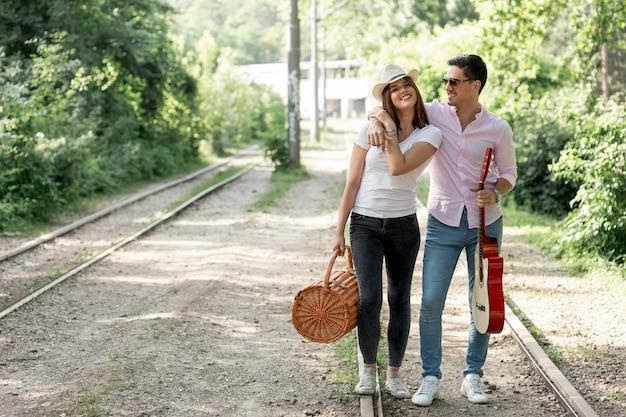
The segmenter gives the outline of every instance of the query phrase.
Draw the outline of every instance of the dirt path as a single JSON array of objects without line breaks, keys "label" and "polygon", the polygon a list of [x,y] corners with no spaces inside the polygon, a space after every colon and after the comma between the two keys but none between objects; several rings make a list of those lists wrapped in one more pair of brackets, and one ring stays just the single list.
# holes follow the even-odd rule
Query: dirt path
[{"label": "dirt path", "polygon": [[[250,206],[269,186],[270,168],[260,167],[157,230],[0,322],[0,416],[219,416],[224,417],[357,416],[357,398],[350,395],[351,387],[332,384],[335,361],[330,347],[306,342],[290,326],[290,305],[296,291],[318,277],[325,267],[346,165],[346,142],[350,135],[338,139],[337,146],[303,152],[303,159],[312,177],[296,186],[280,207],[264,212],[251,211]],[[467,314],[464,277],[457,276],[450,294],[445,317],[443,398],[427,409],[419,409],[408,401],[387,400],[389,416],[562,416],[562,411],[531,369],[508,334],[494,337],[485,371],[493,401],[489,406],[471,405],[458,393],[466,340]],[[419,381],[418,320],[421,264],[416,267],[413,295],[413,326],[403,373],[414,389]]]},{"label": "dirt path", "polygon": [[[247,208],[269,186],[270,170],[265,166],[245,176],[236,186],[228,187],[139,242],[129,246],[47,296],[2,321],[0,379],[0,416],[86,415],[91,403],[103,415],[191,416],[195,415],[248,416],[303,415],[304,410],[326,416],[350,415],[345,406],[328,399],[334,395],[334,387],[323,383],[329,372],[328,348],[303,342],[291,328],[288,314],[293,293],[311,280],[311,269],[320,270],[324,261],[318,256],[329,231],[323,228],[332,222],[334,204],[325,195],[335,187],[341,171],[322,172],[312,167],[313,179],[302,185],[307,202],[298,197],[278,212],[256,213]],[[288,222],[287,212],[295,215]],[[306,213],[298,205],[306,205]]]}]

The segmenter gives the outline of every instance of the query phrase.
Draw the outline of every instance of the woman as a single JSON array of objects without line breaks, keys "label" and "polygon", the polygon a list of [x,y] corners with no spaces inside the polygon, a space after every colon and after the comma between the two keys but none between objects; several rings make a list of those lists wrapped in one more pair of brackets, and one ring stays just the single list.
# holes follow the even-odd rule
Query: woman
[{"label": "woman", "polygon": [[359,304],[358,335],[365,368],[355,389],[358,394],[368,395],[374,393],[376,386],[376,357],[380,335],[380,312],[382,304],[382,266],[384,257],[387,271],[387,286],[390,317],[387,332],[389,354],[386,387],[393,396],[399,398],[411,398],[410,392],[400,378],[399,371],[405,351],[410,327],[410,292],[413,271],[420,242],[420,237],[416,214],[416,201],[415,190],[418,177],[441,143],[442,135],[438,129],[429,125],[423,102],[415,83],[417,70],[407,73],[398,65],[386,65],[380,75],[381,81],[373,87],[372,94],[383,106],[395,123],[394,128],[386,130],[386,150],[369,146],[367,137],[368,123],[362,128],[353,146],[347,181],[340,205],[333,250],[343,254],[345,248],[344,231],[348,216],[351,211],[350,238],[359,287]]}]

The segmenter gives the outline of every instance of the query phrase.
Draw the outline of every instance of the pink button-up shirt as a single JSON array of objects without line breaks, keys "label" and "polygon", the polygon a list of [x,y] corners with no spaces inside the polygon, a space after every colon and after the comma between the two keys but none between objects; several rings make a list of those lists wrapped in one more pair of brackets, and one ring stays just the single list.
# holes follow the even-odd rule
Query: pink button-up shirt
[{"label": "pink button-up shirt", "polygon": [[[486,189],[494,189],[498,178],[504,178],[514,187],[517,177],[517,167],[511,129],[507,122],[490,113],[484,106],[473,121],[463,131],[455,108],[445,103],[434,101],[426,105],[429,122],[439,128],[443,135],[443,140],[430,165],[430,187],[427,207],[430,213],[439,221],[450,226],[459,227],[464,207],[467,208],[469,228],[477,228],[479,224],[479,210],[476,200],[476,192],[470,190],[477,187],[481,175],[483,156],[486,148],[494,147],[494,155],[485,184]],[[489,225],[498,219],[502,214],[499,204],[493,204],[485,207],[485,223]]]}]

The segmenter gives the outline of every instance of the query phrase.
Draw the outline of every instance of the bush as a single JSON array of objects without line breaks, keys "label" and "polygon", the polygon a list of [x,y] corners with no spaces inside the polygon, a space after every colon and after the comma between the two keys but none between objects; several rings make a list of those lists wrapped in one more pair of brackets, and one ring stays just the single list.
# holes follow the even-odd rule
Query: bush
[{"label": "bush", "polygon": [[592,111],[582,117],[575,126],[575,139],[567,144],[558,161],[552,168],[556,177],[581,184],[572,203],[577,207],[566,217],[562,243],[572,245],[582,251],[592,251],[623,264],[626,260],[626,140],[626,106],[611,102],[606,105],[600,104]]},{"label": "bush", "polygon": [[263,142],[266,156],[269,156],[274,166],[275,170],[282,171],[286,170],[291,166],[291,161],[288,144],[288,133],[286,125],[286,108],[280,97],[272,93],[266,88],[259,88],[259,91],[263,107],[263,113],[259,119],[261,122],[258,128],[259,135]]},{"label": "bush", "polygon": [[272,161],[277,169],[286,168],[290,163],[287,143],[286,118],[286,108],[281,98],[267,87],[260,85],[247,83],[239,77],[233,76],[228,69],[228,63],[223,63],[215,74],[206,74],[202,77],[201,86],[201,91],[203,99],[202,107],[209,136],[214,152],[219,155],[224,154],[226,146],[236,146],[257,141],[261,141],[266,149],[265,153]]},{"label": "bush", "polygon": [[0,212],[0,232],[33,221],[44,221],[74,200],[104,191],[110,192],[127,183],[172,173],[185,163],[197,158],[199,141],[204,132],[203,123],[198,116],[195,82],[181,65],[168,35],[167,20],[168,6],[162,1],[134,0],[115,6],[93,0],[77,2],[41,1],[37,8],[23,7],[18,0],[8,0],[2,3],[6,13],[0,16],[0,25],[7,36],[0,36]]},{"label": "bush", "polygon": [[570,201],[574,198],[580,182],[574,178],[557,177],[550,172],[550,166],[557,161],[563,148],[574,139],[575,121],[585,109],[584,96],[568,90],[562,90],[542,98],[530,101],[516,112],[508,116],[513,130],[518,167],[518,180],[512,196],[518,205],[529,208],[534,211],[560,218],[570,211]]}]

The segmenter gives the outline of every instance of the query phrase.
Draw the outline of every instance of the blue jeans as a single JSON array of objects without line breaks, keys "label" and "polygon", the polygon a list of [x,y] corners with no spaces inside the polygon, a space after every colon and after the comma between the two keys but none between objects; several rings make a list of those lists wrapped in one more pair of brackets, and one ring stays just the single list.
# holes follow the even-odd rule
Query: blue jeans
[{"label": "blue jeans", "polygon": [[[477,228],[468,228],[467,213],[464,209],[459,227],[448,226],[440,222],[430,214],[428,218],[423,267],[422,296],[420,315],[420,339],[423,376],[433,375],[441,379],[442,373],[440,367],[442,359],[442,314],[451,280],[462,249],[466,250],[469,277],[468,284],[468,306],[471,306],[471,300],[474,277],[474,253],[477,243]],[[482,368],[486,359],[489,339],[489,335],[479,334],[470,318],[469,331],[469,341],[466,356],[466,367],[463,375],[473,373],[483,376]],[[502,218],[500,218],[486,227],[488,236],[496,237],[500,246],[502,238]]]},{"label": "blue jeans", "polygon": [[358,333],[359,343],[365,364],[375,364],[380,336],[380,313],[382,305],[382,266],[384,257],[387,273],[387,295],[390,312],[390,317],[387,330],[389,357],[388,366],[400,367],[403,359],[407,344],[411,319],[410,293],[413,273],[420,242],[420,234],[417,219],[415,214],[398,218],[376,218],[352,213],[350,225],[350,238],[359,289]]}]

